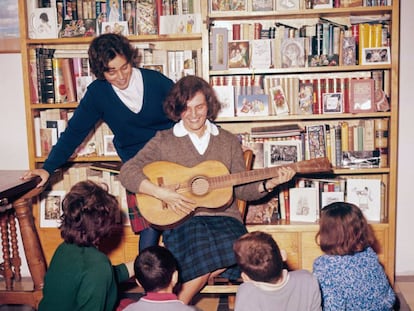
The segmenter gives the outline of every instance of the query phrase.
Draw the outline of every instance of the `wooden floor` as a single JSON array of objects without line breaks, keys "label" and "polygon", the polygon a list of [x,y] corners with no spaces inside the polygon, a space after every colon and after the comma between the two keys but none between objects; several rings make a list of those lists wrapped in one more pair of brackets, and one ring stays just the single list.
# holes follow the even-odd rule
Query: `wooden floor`
[{"label": "wooden floor", "polygon": [[[414,311],[414,276],[401,276],[396,278],[395,290],[399,298],[400,304],[400,308],[397,310],[404,311]],[[233,311],[228,309],[227,299],[226,296],[221,296],[221,297],[209,295],[201,295],[197,297],[196,306],[205,311]],[[18,306],[2,305],[0,300],[0,311],[32,311],[34,310],[26,306]],[[19,284],[16,284],[16,288],[23,288],[27,289],[32,287],[31,282],[25,278],[24,281]],[[0,278],[0,291],[4,291],[4,281]],[[139,295],[139,292],[134,294]]]}]

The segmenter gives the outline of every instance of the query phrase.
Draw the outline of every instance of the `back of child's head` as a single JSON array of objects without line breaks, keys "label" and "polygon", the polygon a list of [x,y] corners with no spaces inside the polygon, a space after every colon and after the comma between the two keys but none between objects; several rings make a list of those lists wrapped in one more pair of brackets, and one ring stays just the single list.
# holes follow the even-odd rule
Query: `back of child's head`
[{"label": "back of child's head", "polygon": [[104,237],[108,236],[115,225],[116,218],[116,214],[119,209],[119,205],[117,200],[113,195],[109,193],[107,187],[103,184],[98,184],[89,180],[85,180],[75,184],[66,195],[62,202],[62,207],[63,213],[61,216],[61,235],[65,242],[82,246],[97,246],[100,240]]},{"label": "back of child's head", "polygon": [[174,272],[177,271],[177,261],[171,252],[164,247],[156,245],[147,248],[140,252],[140,253],[135,260],[134,267],[135,276],[138,281],[146,292],[156,292],[166,288],[170,285]]},{"label": "back of child's head", "polygon": [[371,228],[359,207],[353,204],[344,202],[334,202],[324,207],[321,211],[319,222],[319,230],[316,236],[321,249],[325,253],[331,255],[350,255],[364,250],[369,246],[374,247],[375,237]]},{"label": "back of child's head", "polygon": [[255,232],[247,233],[241,237],[234,243],[233,247],[238,265],[240,266],[241,271],[245,273],[251,280],[261,282],[276,283],[281,278],[284,265],[280,250],[272,236],[263,232],[257,231]]}]

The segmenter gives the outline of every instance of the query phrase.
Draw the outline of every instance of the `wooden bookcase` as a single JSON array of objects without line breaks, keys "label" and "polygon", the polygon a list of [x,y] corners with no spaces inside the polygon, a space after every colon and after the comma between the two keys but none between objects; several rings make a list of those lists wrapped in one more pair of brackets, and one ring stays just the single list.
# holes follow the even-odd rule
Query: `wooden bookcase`
[{"label": "wooden bookcase", "polygon": [[[398,130],[398,99],[399,85],[398,81],[399,59],[399,0],[393,0],[390,6],[340,8],[324,9],[304,9],[292,11],[279,11],[253,12],[247,8],[245,12],[231,11],[210,13],[208,0],[199,0],[202,18],[201,33],[189,35],[165,35],[129,36],[133,42],[150,42],[163,49],[201,49],[202,53],[201,61],[202,75],[208,82],[215,77],[222,77],[262,75],[268,76],[277,75],[297,75],[316,76],[329,73],[337,73],[370,72],[374,70],[384,70],[389,72],[390,86],[389,100],[390,110],[385,112],[313,114],[305,115],[229,117],[219,118],[218,123],[223,127],[235,133],[249,132],[252,127],[296,123],[304,125],[332,123],[336,124],[342,121],[356,122],[369,119],[386,119],[388,123],[388,161],[386,167],[357,169],[334,167],[334,175],[344,177],[379,178],[385,183],[383,220],[372,224],[380,245],[379,257],[389,277],[390,281],[394,283],[395,259],[397,164]],[[349,23],[350,17],[382,17],[389,14],[390,25],[391,59],[390,64],[288,68],[257,69],[245,68],[236,68],[214,71],[210,69],[210,28],[222,24],[244,21],[254,22],[271,21],[284,21],[302,25],[320,18],[328,19],[343,23]],[[57,47],[86,48],[90,42],[91,38],[39,39],[28,39],[27,0],[19,0],[19,10],[22,51],[22,59],[30,168],[40,167],[46,157],[36,157],[33,117],[40,110],[50,108],[76,108],[77,103],[63,104],[32,104],[30,96],[29,50],[39,46],[56,48]],[[263,230],[273,235],[281,248],[286,249],[288,256],[288,265],[293,269],[304,268],[312,271],[312,262],[321,252],[315,242],[315,235],[318,228],[317,224],[281,223],[276,224],[262,225],[248,225],[248,231]],[[114,239],[105,244],[113,264],[133,259],[136,255],[138,239],[127,226],[120,226]],[[36,205],[34,213],[46,259],[49,262],[57,245],[61,242],[59,231],[55,228],[39,228],[39,209]],[[71,163],[102,161],[117,161],[118,157],[77,157]]]}]

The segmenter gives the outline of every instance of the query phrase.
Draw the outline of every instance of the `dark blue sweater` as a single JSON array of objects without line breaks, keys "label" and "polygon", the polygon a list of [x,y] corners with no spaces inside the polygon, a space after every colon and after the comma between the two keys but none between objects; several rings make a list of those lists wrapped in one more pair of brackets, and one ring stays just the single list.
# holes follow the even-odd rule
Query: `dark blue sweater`
[{"label": "dark blue sweater", "polygon": [[74,113],[73,117],[69,120],[68,125],[65,131],[61,136],[49,155],[43,166],[51,175],[54,170],[65,164],[75,150],[83,141],[99,120],[105,121],[114,134],[114,145],[123,163],[133,157],[157,131],[172,127],[173,122],[166,117],[163,110],[163,102],[173,85],[172,81],[163,75],[156,71],[139,68],[142,74],[144,87],[143,105],[140,113],[134,113],[122,102],[113,89],[110,83],[105,80],[96,80],[89,85],[86,93]]}]

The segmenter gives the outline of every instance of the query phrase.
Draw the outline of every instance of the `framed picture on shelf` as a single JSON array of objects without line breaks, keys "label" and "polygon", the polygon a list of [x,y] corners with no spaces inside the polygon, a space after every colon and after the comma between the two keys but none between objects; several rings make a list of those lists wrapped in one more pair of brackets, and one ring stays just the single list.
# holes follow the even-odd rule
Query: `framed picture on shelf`
[{"label": "framed picture on shelf", "polygon": [[285,140],[281,141],[264,141],[264,163],[266,167],[270,167],[289,164],[292,163],[297,162],[302,160],[302,142],[299,140]]},{"label": "framed picture on shelf", "polygon": [[313,0],[313,9],[330,8],[334,7],[333,6],[333,0]]},{"label": "framed picture on shelf", "polygon": [[28,26],[29,38],[37,39],[56,38],[58,37],[57,17],[57,13],[55,8],[51,8],[35,8],[31,13],[28,19],[29,24]]},{"label": "framed picture on shelf", "polygon": [[228,0],[211,0],[210,2],[209,0],[210,6],[210,12],[215,13],[215,12],[219,12],[234,11],[239,11],[237,12],[247,11],[247,0],[236,0],[232,1]]},{"label": "framed picture on shelf", "polygon": [[343,108],[342,101],[342,93],[338,92],[336,93],[324,93],[323,96],[323,113],[340,113],[343,111],[342,106]]},{"label": "framed picture on shelf", "polygon": [[211,30],[211,40],[212,46],[211,55],[211,70],[226,70],[228,66],[228,29],[223,27],[213,27]]},{"label": "framed picture on shelf", "polygon": [[350,113],[362,113],[375,112],[376,108],[374,102],[374,79],[350,79],[350,87],[349,110]]},{"label": "framed picture on shelf", "polygon": [[252,0],[252,11],[274,11],[273,0]]},{"label": "framed picture on shelf", "polygon": [[362,51],[363,55],[362,60],[362,64],[364,65],[381,64],[389,64],[391,63],[390,52],[390,48],[388,47],[379,47],[377,48],[363,48]]},{"label": "framed picture on shelf", "polygon": [[303,67],[305,66],[304,45],[304,38],[287,38],[283,40],[281,46],[281,52],[282,68],[290,68]]},{"label": "framed picture on shelf", "polygon": [[41,197],[40,206],[40,227],[48,228],[55,228],[59,227],[60,223],[60,217],[62,213],[62,202],[65,195],[65,191],[49,191],[43,193]]},{"label": "framed picture on shelf", "polygon": [[231,68],[248,68],[249,66],[249,41],[233,41],[228,43],[228,67]]}]

